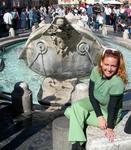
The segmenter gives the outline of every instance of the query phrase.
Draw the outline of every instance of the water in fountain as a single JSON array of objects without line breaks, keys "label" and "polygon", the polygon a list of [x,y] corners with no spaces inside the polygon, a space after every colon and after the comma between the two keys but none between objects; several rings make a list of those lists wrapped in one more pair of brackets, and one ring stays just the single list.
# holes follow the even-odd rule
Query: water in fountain
[{"label": "water in fountain", "polygon": [[44,78],[44,77],[34,72],[27,67],[23,59],[18,59],[18,57],[17,52],[22,45],[26,43],[24,42],[20,43],[18,43],[13,45],[6,48],[5,51],[4,55],[3,55],[5,63],[5,69],[1,72],[0,73],[0,90],[8,92],[12,92],[13,89],[16,82],[23,81],[27,82],[29,86],[29,87],[33,92],[33,103],[37,104],[38,102],[36,96],[37,98],[37,93],[39,90],[40,85],[42,82]]}]

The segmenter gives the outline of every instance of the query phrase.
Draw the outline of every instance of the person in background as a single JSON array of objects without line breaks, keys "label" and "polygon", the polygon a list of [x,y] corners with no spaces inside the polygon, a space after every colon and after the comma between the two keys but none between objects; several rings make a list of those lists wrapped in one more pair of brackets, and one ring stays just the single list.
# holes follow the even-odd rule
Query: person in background
[{"label": "person in background", "polygon": [[93,15],[93,7],[90,3],[89,6],[87,3],[86,5],[85,9],[86,7],[86,12],[89,18],[90,17]]},{"label": "person in background", "polygon": [[5,12],[3,16],[3,19],[6,26],[6,28],[9,32],[9,30],[12,26],[12,23],[13,17],[9,10],[7,10],[9,9],[5,10]]},{"label": "person in background", "polygon": [[72,144],[72,150],[84,150],[86,141],[88,138],[83,130],[88,126],[86,125],[90,125],[98,127],[104,131],[103,134],[107,137],[109,141],[113,142],[115,137],[114,129],[115,125],[119,122],[121,118],[122,104],[123,93],[126,85],[128,81],[127,82],[127,77],[125,67],[125,65],[122,53],[120,51],[112,49],[106,49],[101,56],[97,66],[94,67],[91,73],[89,84],[89,92],[88,90],[89,96],[74,102],[73,102],[71,106],[67,107],[64,113],[65,115],[69,120],[69,135],[68,139]]},{"label": "person in background", "polygon": [[97,28],[99,31],[100,27],[102,29],[104,22],[104,16],[103,18],[102,13],[98,13],[97,15],[96,22],[98,22],[98,26]]},{"label": "person in background", "polygon": [[27,28],[27,15],[26,10],[27,9],[23,8],[20,16],[21,22],[21,29],[24,30]]},{"label": "person in background", "polygon": [[18,27],[19,20],[20,18],[18,12],[16,8],[15,7],[11,13],[13,17],[13,20],[12,21],[14,30],[16,30]]},{"label": "person in background", "polygon": [[83,12],[81,15],[81,19],[83,23],[84,27],[86,27],[88,23],[88,17],[86,13],[87,12]]},{"label": "person in background", "polygon": [[29,18],[29,28],[32,29],[33,23],[34,14],[33,13],[33,8],[31,8],[30,7],[28,16]]},{"label": "person in background", "polygon": [[106,25],[110,25],[110,19],[111,9],[109,4],[105,6],[105,11],[104,9],[105,17]]}]

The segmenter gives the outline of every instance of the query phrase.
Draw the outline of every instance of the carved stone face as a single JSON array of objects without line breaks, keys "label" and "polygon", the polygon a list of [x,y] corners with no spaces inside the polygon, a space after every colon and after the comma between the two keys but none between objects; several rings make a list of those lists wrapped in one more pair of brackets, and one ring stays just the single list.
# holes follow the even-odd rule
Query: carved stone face
[{"label": "carved stone face", "polygon": [[65,45],[63,39],[59,37],[57,37],[56,42],[56,46],[57,44],[60,49],[64,49]]},{"label": "carved stone face", "polygon": [[59,18],[56,20],[56,24],[58,27],[62,27],[64,24],[64,19]]}]

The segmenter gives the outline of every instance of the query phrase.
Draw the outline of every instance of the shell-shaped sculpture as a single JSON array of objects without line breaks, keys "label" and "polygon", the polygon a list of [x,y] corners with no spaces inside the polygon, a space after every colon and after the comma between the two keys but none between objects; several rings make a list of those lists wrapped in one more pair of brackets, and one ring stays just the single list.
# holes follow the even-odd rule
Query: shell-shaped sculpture
[{"label": "shell-shaped sculpture", "polygon": [[29,36],[29,38],[26,43],[23,53],[22,52],[21,57],[25,59],[27,63],[28,66],[34,71],[44,76],[49,77],[61,78],[61,79],[65,78],[82,77],[88,75],[90,72],[92,68],[96,63],[97,58],[101,51],[103,51],[102,45],[100,44],[98,40],[89,29],[82,27],[78,26],[80,25],[70,23],[65,17],[56,17],[53,22],[49,25],[46,25],[46,24],[39,28]]}]

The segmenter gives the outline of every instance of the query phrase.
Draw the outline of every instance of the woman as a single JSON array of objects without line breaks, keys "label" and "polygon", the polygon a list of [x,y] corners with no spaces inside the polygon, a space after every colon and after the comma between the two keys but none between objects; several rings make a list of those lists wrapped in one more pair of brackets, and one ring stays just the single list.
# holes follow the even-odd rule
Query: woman
[{"label": "woman", "polygon": [[89,87],[89,97],[87,97],[75,102],[69,107],[65,110],[65,113],[66,117],[70,119],[69,136],[69,141],[73,144],[72,146],[72,150],[83,149],[86,141],[86,137],[84,131],[87,125],[92,125],[100,128],[105,131],[105,136],[110,140],[108,141],[113,141],[115,136],[113,130],[115,126],[115,124],[119,122],[121,117],[122,99],[123,93],[125,88],[125,84],[127,84],[127,79],[124,62],[122,54],[118,51],[111,49],[106,49],[102,55],[98,64],[92,71],[90,78]]}]

